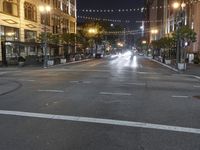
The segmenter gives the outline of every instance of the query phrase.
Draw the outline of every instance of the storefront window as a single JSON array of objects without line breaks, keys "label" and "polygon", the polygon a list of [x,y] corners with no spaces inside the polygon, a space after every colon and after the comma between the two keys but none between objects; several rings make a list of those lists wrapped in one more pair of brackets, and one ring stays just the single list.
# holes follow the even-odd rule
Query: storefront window
[{"label": "storefront window", "polygon": [[1,26],[1,38],[2,40],[11,41],[19,41],[19,29],[18,28],[14,28],[5,26]]},{"label": "storefront window", "polygon": [[25,41],[30,42],[35,42],[36,41],[36,37],[37,35],[36,31],[26,30],[25,31]]}]

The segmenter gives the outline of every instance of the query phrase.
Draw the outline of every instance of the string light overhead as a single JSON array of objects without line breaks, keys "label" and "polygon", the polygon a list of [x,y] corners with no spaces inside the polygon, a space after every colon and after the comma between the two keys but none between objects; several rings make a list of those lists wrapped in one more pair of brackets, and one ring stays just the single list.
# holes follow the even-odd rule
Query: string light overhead
[{"label": "string light overhead", "polygon": [[97,21],[105,21],[109,22],[122,23],[129,23],[132,21],[128,20],[119,20],[111,19],[103,18],[99,18],[84,16],[76,16],[80,19],[83,19]]},{"label": "string light overhead", "polygon": [[80,19],[90,20],[97,21],[104,21],[116,23],[143,23],[141,22],[148,23],[157,22],[161,22],[164,20],[156,20],[150,21],[138,20],[134,21],[126,20],[120,20],[116,19],[118,20],[110,19],[102,18],[98,18],[86,16],[76,16]]},{"label": "string light overhead", "polygon": [[[79,12],[90,13],[118,13],[131,12],[144,13],[147,9],[146,7],[143,7],[139,8],[128,8],[112,9],[80,9],[76,10]],[[170,5],[166,5],[164,6],[157,6],[149,8],[151,9],[162,9],[167,7],[169,8],[172,6]],[[192,3],[200,2],[200,0],[190,0],[192,1],[185,2],[185,5],[194,4]]]}]

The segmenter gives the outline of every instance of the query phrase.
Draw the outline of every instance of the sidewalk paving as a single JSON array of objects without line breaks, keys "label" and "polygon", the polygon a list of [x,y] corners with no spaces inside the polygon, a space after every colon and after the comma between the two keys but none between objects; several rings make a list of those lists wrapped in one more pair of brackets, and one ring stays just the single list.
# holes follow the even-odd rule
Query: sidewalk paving
[{"label": "sidewalk paving", "polygon": [[[38,65],[32,66],[33,65],[29,65],[21,67],[17,66],[10,66],[4,67],[6,66],[0,66],[0,75],[3,74],[4,71],[15,71],[19,70],[34,69],[44,69],[42,65]],[[68,65],[72,64],[76,64],[85,62],[93,60],[93,58],[89,59],[84,59],[79,61],[75,61],[67,62],[62,64],[58,64],[50,66],[47,66],[49,67],[45,69],[51,68],[54,68],[55,67]]]},{"label": "sidewalk paving", "polygon": [[200,77],[200,64],[187,64],[187,67],[186,71],[182,72],[185,74],[188,74],[198,76]]},{"label": "sidewalk paving", "polygon": [[150,57],[146,57],[146,58],[150,59],[150,60],[160,64],[161,65],[170,69],[178,73],[182,74],[195,76],[196,78],[200,79],[200,64],[187,64],[187,69],[183,71],[178,70],[176,66],[174,65],[168,65],[154,59]]}]

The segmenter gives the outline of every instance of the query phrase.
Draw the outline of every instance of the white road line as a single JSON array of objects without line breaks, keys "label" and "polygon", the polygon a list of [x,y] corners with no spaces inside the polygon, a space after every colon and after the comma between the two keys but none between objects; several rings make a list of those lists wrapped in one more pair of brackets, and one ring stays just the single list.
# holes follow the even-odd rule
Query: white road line
[{"label": "white road line", "polygon": [[0,76],[1,75],[7,74],[7,72],[0,72]]},{"label": "white road line", "polygon": [[78,83],[89,84],[92,82],[90,81],[70,81],[70,83]]},{"label": "white road line", "polygon": [[79,81],[70,81],[70,83],[79,83]]},{"label": "white road line", "polygon": [[195,78],[200,80],[200,76],[194,76]]},{"label": "white road line", "polygon": [[46,92],[59,93],[64,93],[64,91],[60,90],[36,90],[39,92]]},{"label": "white road line", "polygon": [[175,95],[171,97],[176,98],[189,98],[189,96],[180,96],[176,95],[178,96]]},{"label": "white road line", "polygon": [[200,88],[200,86],[195,85],[192,87],[196,88]]},{"label": "white road line", "polygon": [[40,118],[47,119],[58,120],[71,121],[78,122],[91,123],[100,124],[111,125],[128,127],[141,128],[150,129],[161,130],[177,132],[189,133],[196,134],[200,134],[200,129],[196,128],[181,127],[177,126],[173,126],[157,124],[148,123],[138,122],[128,121],[118,120],[108,119],[94,118],[75,116],[57,115],[51,114],[33,113],[29,112],[13,111],[4,110],[0,110],[0,115],[7,115],[25,117]]},{"label": "white road line", "polygon": [[131,85],[132,85],[145,86],[147,84],[143,83],[125,83]]},{"label": "white road line", "polygon": [[83,81],[84,84],[91,84],[93,82],[89,81]]},{"label": "white road line", "polygon": [[19,79],[19,81],[30,82],[35,82],[35,80],[29,80],[23,79]]},{"label": "white road line", "polygon": [[101,95],[113,95],[126,96],[131,96],[133,94],[127,93],[116,93],[104,92],[100,92]]}]

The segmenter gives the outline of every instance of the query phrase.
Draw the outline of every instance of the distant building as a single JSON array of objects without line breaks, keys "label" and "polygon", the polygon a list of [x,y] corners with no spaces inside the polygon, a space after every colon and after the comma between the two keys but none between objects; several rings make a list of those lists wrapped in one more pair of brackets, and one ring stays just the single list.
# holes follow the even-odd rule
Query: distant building
[{"label": "distant building", "polygon": [[[46,31],[55,34],[61,34],[66,32],[71,33],[76,33],[76,0],[17,0],[0,0],[0,40],[2,44],[4,40],[5,41],[11,41],[6,43],[6,45],[0,44],[0,62],[6,59],[8,60],[21,55],[25,57],[29,55],[44,55],[39,45],[35,43],[38,36],[43,32],[46,26]],[[49,13],[44,13],[40,12],[39,7],[42,6],[46,6],[47,5],[52,8]],[[44,22],[46,17],[46,23]],[[61,53],[60,51],[56,53]],[[2,50],[4,47],[4,51]]]}]

